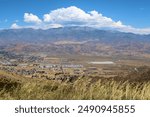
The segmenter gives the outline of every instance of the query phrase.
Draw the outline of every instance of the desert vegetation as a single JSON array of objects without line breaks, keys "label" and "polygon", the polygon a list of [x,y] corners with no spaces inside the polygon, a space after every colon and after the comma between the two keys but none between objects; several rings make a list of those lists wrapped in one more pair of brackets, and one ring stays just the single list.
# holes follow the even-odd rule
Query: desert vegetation
[{"label": "desert vegetation", "polygon": [[[149,70],[145,71],[141,72],[143,73],[133,73],[129,75],[124,78],[116,77],[107,79],[95,77],[95,79],[93,78],[83,76],[72,82],[64,81],[65,82],[49,80],[41,79],[33,79],[29,78],[29,79],[2,71],[0,71],[0,99],[6,99],[13,100],[15,99],[20,100],[24,99],[29,100],[42,99],[49,100],[53,99],[64,100],[72,99],[74,100],[78,99],[85,100],[89,99],[92,100],[127,100],[145,100],[150,99],[150,74]],[[141,80],[138,79],[143,79]]]}]

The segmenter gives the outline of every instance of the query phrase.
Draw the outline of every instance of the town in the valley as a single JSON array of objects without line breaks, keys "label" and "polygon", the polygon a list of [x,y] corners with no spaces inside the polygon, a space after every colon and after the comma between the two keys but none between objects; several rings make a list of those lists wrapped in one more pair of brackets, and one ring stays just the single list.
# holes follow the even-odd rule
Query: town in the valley
[{"label": "town in the valley", "polygon": [[102,59],[98,62],[99,58],[98,57],[95,61],[94,58],[96,57],[78,57],[76,58],[72,56],[66,58],[65,56],[58,56],[42,55],[34,55],[36,56],[30,55],[20,55],[14,54],[7,52],[1,52],[0,55],[0,70],[3,70],[13,74],[16,74],[24,77],[33,78],[41,78],[49,80],[62,80],[60,81],[67,80],[72,80],[80,77],[81,76],[95,76],[108,78],[113,77],[119,75],[125,75],[132,71],[136,71],[138,70],[135,65],[130,65],[130,66],[124,63],[122,62],[124,61],[118,60],[110,61],[110,59]]}]

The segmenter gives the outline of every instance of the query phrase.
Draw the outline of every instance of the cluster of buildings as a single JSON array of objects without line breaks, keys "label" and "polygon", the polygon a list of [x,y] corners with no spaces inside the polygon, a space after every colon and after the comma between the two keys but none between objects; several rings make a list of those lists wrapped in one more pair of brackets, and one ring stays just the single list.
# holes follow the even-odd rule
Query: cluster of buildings
[{"label": "cluster of buildings", "polygon": [[96,75],[101,77],[105,76],[106,77],[116,76],[117,75],[116,72],[114,72],[110,70],[104,70],[103,68],[91,66],[85,66],[76,62],[72,62],[71,60],[65,59],[56,58],[46,57],[41,58],[37,57],[25,57],[28,59],[22,59],[22,61],[17,61],[17,59],[0,59],[0,70],[4,70],[14,74],[17,74],[24,77],[33,78],[42,78],[50,80],[72,80],[77,78],[80,76],[89,76]]}]

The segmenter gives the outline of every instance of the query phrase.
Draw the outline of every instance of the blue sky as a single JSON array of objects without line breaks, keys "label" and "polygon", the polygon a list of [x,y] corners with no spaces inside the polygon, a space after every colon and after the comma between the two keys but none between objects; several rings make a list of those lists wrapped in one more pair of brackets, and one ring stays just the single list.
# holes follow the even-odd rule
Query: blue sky
[{"label": "blue sky", "polygon": [[[110,28],[114,28],[122,31],[140,33],[150,33],[150,15],[149,10],[150,12],[150,0],[0,0],[0,28],[3,29],[12,27],[13,28],[28,27],[47,28],[61,26],[69,26],[69,24],[74,25],[89,26],[99,28],[107,27]],[[54,19],[44,19],[44,16],[50,17]],[[59,10],[57,12],[51,13],[55,10]],[[74,14],[72,17],[68,16],[70,14]],[[78,12],[80,12],[79,15],[81,16],[78,16]],[[77,17],[77,20],[75,20],[75,17]],[[59,16],[60,14],[60,17],[56,17]],[[61,9],[64,8],[66,9]],[[91,12],[94,11],[96,12]],[[62,15],[65,14],[67,15]]]}]

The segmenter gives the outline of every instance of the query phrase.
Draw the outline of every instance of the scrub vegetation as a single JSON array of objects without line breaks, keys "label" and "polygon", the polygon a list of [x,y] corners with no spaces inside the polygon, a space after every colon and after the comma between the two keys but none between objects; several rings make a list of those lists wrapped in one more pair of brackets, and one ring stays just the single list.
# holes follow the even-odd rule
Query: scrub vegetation
[{"label": "scrub vegetation", "polygon": [[[13,100],[34,100],[36,99],[41,100],[45,99],[46,100],[66,100],[70,99],[77,100],[125,100],[146,100],[150,99],[150,81],[148,80],[149,76],[141,76],[143,81],[137,79],[131,78],[130,78],[131,76],[126,76],[130,79],[124,78],[122,79],[118,77],[106,79],[102,78],[96,79],[98,80],[93,80],[93,78],[88,78],[83,76],[72,82],[66,81],[63,82],[50,80],[40,79],[33,79],[29,78],[29,79],[18,76],[12,73],[12,74],[2,71],[0,71],[0,99]],[[134,76],[131,77],[136,77],[136,75]],[[144,74],[148,73],[148,71]],[[140,77],[139,74],[138,77]]]}]

